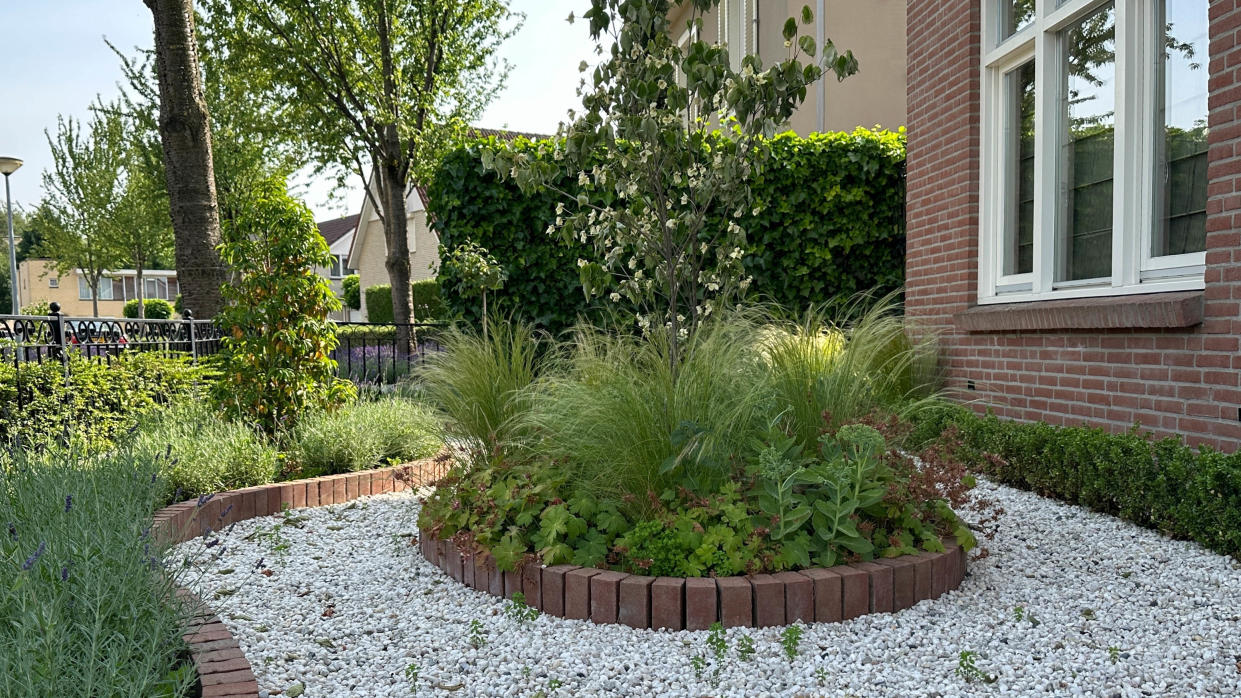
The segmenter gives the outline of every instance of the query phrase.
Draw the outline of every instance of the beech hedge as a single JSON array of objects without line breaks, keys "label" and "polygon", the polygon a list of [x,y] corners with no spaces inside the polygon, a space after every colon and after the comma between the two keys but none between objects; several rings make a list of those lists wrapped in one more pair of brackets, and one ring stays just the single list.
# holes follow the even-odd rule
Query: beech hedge
[{"label": "beech hedge", "polygon": [[[753,295],[794,310],[876,289],[881,294],[901,287],[904,275],[905,133],[859,129],[849,133],[826,133],[800,137],[790,132],[775,137],[752,187],[756,207],[738,222],[746,229],[750,248],[746,260]],[[471,240],[486,248],[507,271],[506,286],[488,297],[498,312],[521,317],[555,333],[571,324],[580,316],[598,320],[607,310],[583,296],[576,261],[595,257],[591,246],[567,242],[546,233],[562,195],[550,190],[526,195],[511,181],[502,181],[482,166],[481,152],[509,147],[537,158],[540,142],[520,139],[508,143],[490,138],[467,142],[444,157],[428,190],[433,225],[445,251]],[[477,323],[481,310],[480,299],[444,294],[451,313]],[[564,172],[555,186],[574,194],[577,172]],[[443,289],[456,286],[449,270],[440,270]]]}]

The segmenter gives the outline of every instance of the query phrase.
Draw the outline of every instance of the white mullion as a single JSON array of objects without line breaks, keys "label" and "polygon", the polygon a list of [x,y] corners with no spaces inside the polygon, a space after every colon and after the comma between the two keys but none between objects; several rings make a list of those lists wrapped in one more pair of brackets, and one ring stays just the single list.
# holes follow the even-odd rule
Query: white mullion
[{"label": "white mullion", "polygon": [[1147,25],[1144,14],[1149,15],[1151,2],[1144,3],[1145,9],[1125,0],[1116,2],[1114,103],[1115,107],[1113,186],[1112,269],[1111,281],[1113,288],[1140,284],[1139,272],[1144,234],[1143,210],[1149,209],[1149,205],[1144,205],[1142,193],[1149,150],[1141,134],[1149,132],[1144,106],[1148,104],[1141,75],[1143,62],[1144,29]]},{"label": "white mullion", "polygon": [[1057,194],[1057,178],[1059,119],[1058,110],[1060,87],[1060,75],[1058,39],[1055,33],[1042,31],[1040,22],[1040,32],[1035,45],[1035,154],[1033,266],[1032,291],[1035,295],[1052,291],[1055,272],[1055,237],[1059,198]]}]

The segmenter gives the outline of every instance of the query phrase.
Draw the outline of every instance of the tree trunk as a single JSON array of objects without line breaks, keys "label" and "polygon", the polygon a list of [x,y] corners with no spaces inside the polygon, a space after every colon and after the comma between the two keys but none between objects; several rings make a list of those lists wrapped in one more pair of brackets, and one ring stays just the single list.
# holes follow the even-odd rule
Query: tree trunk
[{"label": "tree trunk", "polygon": [[136,298],[138,301],[138,319],[145,319],[144,277],[144,271],[142,263],[136,264]]},{"label": "tree trunk", "polygon": [[191,309],[197,318],[213,318],[223,307],[221,288],[228,278],[216,248],[221,242],[219,216],[214,178],[209,117],[203,92],[195,37],[193,0],[142,0],[153,13],[160,102],[159,125],[174,234],[176,267],[184,308]]},{"label": "tree trunk", "polygon": [[395,165],[381,161],[378,167],[379,187],[383,210],[383,222],[387,254],[385,266],[389,276],[393,305],[393,317],[396,328],[397,345],[404,351],[412,351],[414,338],[408,324],[415,321],[412,310],[410,251],[408,241],[408,226],[404,179]]}]

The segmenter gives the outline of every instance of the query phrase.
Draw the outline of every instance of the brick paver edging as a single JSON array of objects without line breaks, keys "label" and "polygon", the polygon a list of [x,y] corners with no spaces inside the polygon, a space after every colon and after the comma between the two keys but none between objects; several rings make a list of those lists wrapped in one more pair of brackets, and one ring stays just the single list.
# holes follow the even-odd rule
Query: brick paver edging
[{"label": "brick paver edging", "polygon": [[[448,468],[445,460],[428,459],[394,467],[296,481],[276,483],[220,493],[204,501],[192,500],[164,507],[154,515],[153,533],[164,540],[179,543],[247,519],[276,514],[287,508],[300,508],[344,503],[359,497],[399,491],[428,484],[443,475]],[[203,697],[258,698],[258,685],[250,664],[243,654],[237,641],[218,617],[186,590],[180,589],[177,596],[193,602],[202,611],[190,618],[183,636],[188,645],[200,679]]]},{"label": "brick paver edging", "polygon": [[529,605],[557,617],[627,625],[636,628],[705,630],[718,620],[726,627],[770,627],[802,622],[838,622],[870,613],[896,612],[957,588],[965,576],[967,554],[954,540],[944,540],[946,552],[918,554],[819,569],[721,578],[652,577],[569,565],[542,566],[532,561],[516,571],[500,571],[489,553],[471,548],[459,549],[452,540],[436,540],[432,535],[420,531],[420,546],[424,556],[454,579],[475,589],[506,599],[520,591]]}]

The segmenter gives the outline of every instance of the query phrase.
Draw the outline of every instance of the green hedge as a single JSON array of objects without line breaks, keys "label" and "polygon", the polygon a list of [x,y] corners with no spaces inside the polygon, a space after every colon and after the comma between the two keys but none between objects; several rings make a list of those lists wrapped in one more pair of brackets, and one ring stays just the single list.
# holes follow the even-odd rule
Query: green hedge
[{"label": "green hedge", "polygon": [[119,434],[133,427],[141,415],[179,399],[197,395],[208,374],[203,368],[193,366],[187,358],[167,358],[153,353],[125,352],[109,361],[85,358],[70,352],[68,366],[69,381],[65,380],[65,368],[59,361],[0,363],[0,443],[19,442],[27,448],[38,448],[62,441],[66,435],[88,449],[105,448]]},{"label": "green hedge", "polygon": [[[415,321],[420,323],[441,321],[448,317],[448,308],[441,295],[440,284],[437,278],[411,282],[412,308]],[[367,321],[374,323],[392,323],[394,319],[391,296],[391,286],[386,284],[369,287],[365,290],[367,317]]]},{"label": "green hedge", "polygon": [[954,425],[959,429],[960,447],[957,451],[974,467],[999,482],[1117,516],[1178,538],[1194,540],[1218,552],[1241,558],[1241,453],[1225,454],[1206,447],[1192,449],[1176,438],[1153,439],[1136,427],[1120,435],[1089,427],[1057,427],[1042,423],[1023,423],[1000,420],[993,416],[980,417],[963,408],[947,408],[917,427],[915,443]]},{"label": "green hedge", "polygon": [[[898,288],[904,281],[904,133],[859,131],[819,134],[803,138],[789,132],[772,139],[769,157],[752,187],[758,210],[741,220],[751,243],[746,265],[754,280],[752,290],[759,296],[796,310],[876,288],[881,293]],[[503,289],[489,295],[489,303],[503,313],[514,313],[554,332],[572,324],[580,314],[596,318],[601,309],[587,302],[581,290],[577,259],[594,257],[590,246],[565,242],[546,234],[562,196],[550,190],[526,196],[510,181],[501,182],[481,165],[481,152],[509,147],[537,158],[539,143],[521,139],[505,144],[493,138],[466,143],[443,158],[430,189],[431,215],[443,249],[449,250],[472,239],[496,257],[509,275]],[[446,295],[445,300],[453,313],[474,323],[479,319],[481,299]],[[577,172],[564,174],[555,184],[569,193],[575,192]],[[450,270],[440,270],[444,288],[456,286]]]},{"label": "green hedge", "polygon": [[[145,319],[170,319],[174,311],[174,305],[167,300],[155,298],[144,299],[143,304],[145,307]],[[127,301],[123,308],[123,316],[126,318],[138,318],[138,301],[136,298]]]}]

